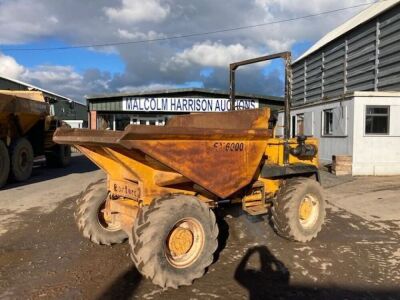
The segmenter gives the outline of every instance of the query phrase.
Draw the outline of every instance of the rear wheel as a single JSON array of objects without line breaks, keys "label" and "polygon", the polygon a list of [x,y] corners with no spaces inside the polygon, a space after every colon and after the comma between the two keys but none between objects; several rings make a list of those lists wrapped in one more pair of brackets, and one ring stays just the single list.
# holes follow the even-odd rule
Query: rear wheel
[{"label": "rear wheel", "polygon": [[134,224],[131,243],[132,251],[132,258],[139,272],[147,278],[151,279],[153,283],[162,287],[169,287],[176,288],[183,285],[190,285],[196,279],[202,277],[206,269],[213,261],[213,257],[218,245],[218,229],[213,211],[205,204],[199,201],[196,197],[184,195],[170,195],[165,197],[154,200],[151,205],[140,210]]},{"label": "rear wheel", "polygon": [[10,159],[9,155],[8,150],[4,142],[0,140],[0,188],[4,186],[6,183],[9,175],[10,169]]},{"label": "rear wheel", "polygon": [[53,147],[52,151],[45,154],[46,160],[47,165],[51,167],[65,167],[69,165],[70,164],[71,156],[71,147],[68,145],[57,145]]},{"label": "rear wheel", "polygon": [[316,237],[320,231],[324,222],[325,216],[325,202],[323,198],[322,188],[317,181],[307,178],[295,178],[287,180],[278,193],[277,197],[273,200],[272,213],[272,222],[277,233],[283,237],[295,241],[306,242]]},{"label": "rear wheel", "polygon": [[10,153],[11,159],[11,171],[10,173],[13,179],[19,182],[25,181],[31,176],[33,165],[34,155],[32,146],[30,142],[25,138],[19,138],[11,144],[10,150],[11,154]]},{"label": "rear wheel", "polygon": [[83,236],[88,239],[97,244],[102,244],[107,245],[121,243],[127,239],[127,235],[121,228],[120,224],[115,222],[104,213],[108,193],[105,180],[101,180],[99,181],[88,186],[88,187],[81,197],[77,201],[77,207],[74,215],[78,227]]}]

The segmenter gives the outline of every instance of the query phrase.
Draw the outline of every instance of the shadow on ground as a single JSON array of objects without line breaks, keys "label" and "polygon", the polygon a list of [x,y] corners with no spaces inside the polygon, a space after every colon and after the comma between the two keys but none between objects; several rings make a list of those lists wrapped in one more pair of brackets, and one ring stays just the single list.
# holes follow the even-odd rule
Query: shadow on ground
[{"label": "shadow on ground", "polygon": [[[237,267],[234,276],[235,280],[248,291],[249,299],[343,299],[400,299],[400,289],[386,290],[375,290],[361,289],[359,290],[342,288],[337,286],[333,287],[290,285],[290,275],[289,271],[282,262],[277,259],[265,246],[258,246],[249,249],[244,256]],[[255,268],[251,266],[249,262],[254,256],[258,256],[259,266]]]},{"label": "shadow on ground", "polygon": [[35,161],[33,171],[31,177],[27,181],[19,183],[13,182],[9,182],[5,187],[0,190],[5,190],[9,189],[16,188],[27,185],[50,180],[57,178],[66,176],[70,174],[84,173],[91,172],[99,168],[88,159],[84,156],[80,154],[73,154],[70,165],[64,168],[53,168],[47,167],[44,159],[40,159]]},{"label": "shadow on ground", "polygon": [[97,299],[108,299],[119,300],[132,299],[133,296],[136,289],[139,285],[142,279],[141,274],[133,266],[122,274],[109,285],[106,289]]},{"label": "shadow on ground", "polygon": [[[313,286],[290,284],[290,275],[289,271],[283,263],[279,260],[264,246],[256,246],[248,250],[238,265],[233,276],[240,285],[247,290],[248,294],[247,299],[253,300],[264,299],[328,299],[400,299],[400,289],[387,290],[361,289],[351,289],[335,286],[330,287],[322,286]],[[143,280],[141,276],[135,268],[131,267],[130,269],[123,273],[113,282],[104,291],[97,299],[115,299],[122,300],[135,298],[135,292]],[[165,295],[154,286],[154,291],[158,292],[148,299],[169,299],[172,295],[168,293],[176,294],[173,298],[180,299],[184,299],[185,292],[185,288],[181,288],[177,290],[167,290]],[[252,260],[258,262],[258,266],[254,268],[254,263],[249,262]],[[200,297],[200,299],[209,299],[206,294],[205,297]],[[146,280],[142,283],[148,284]],[[225,274],[229,277],[230,274]]]}]

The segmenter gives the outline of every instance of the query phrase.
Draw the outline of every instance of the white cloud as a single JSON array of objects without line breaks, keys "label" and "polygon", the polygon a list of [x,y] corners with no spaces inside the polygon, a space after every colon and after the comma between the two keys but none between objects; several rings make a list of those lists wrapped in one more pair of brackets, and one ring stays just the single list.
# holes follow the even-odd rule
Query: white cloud
[{"label": "white cloud", "polygon": [[[159,42],[90,49],[102,55],[118,55],[118,64],[124,65],[122,71],[119,67],[98,65],[98,58],[86,60],[82,65],[82,58],[75,50],[49,53],[49,59],[45,56],[39,64],[54,62],[55,66],[39,66],[32,68],[22,66],[10,57],[0,56],[0,71],[7,74],[70,97],[101,92],[112,92],[129,88],[158,88],[181,86],[186,82],[203,82],[205,87],[227,89],[227,66],[231,62],[279,51],[289,50],[297,43],[301,43],[301,49],[309,42],[311,43],[367,6],[365,6],[327,15],[249,29],[188,38],[174,39]],[[228,2],[211,0],[194,1],[180,0],[107,0],[86,1],[76,0],[63,1],[44,0],[0,0],[0,42],[3,48],[14,48],[14,44],[22,44],[26,47],[45,46],[55,46],[53,42],[69,45],[94,44],[133,41],[211,31],[293,18],[366,2],[371,0],[313,0],[307,1],[295,0],[237,0]],[[57,66],[57,59],[64,56],[71,62],[71,67]],[[246,82],[257,78],[249,76],[261,72],[247,69],[240,72],[245,74]],[[212,67],[214,72],[207,78],[201,76],[201,71],[206,67]],[[248,91],[261,93],[271,91],[253,85]],[[79,72],[83,65],[88,66],[91,62],[93,66]],[[30,52],[23,52],[29,58]],[[36,45],[28,44],[35,41]]]},{"label": "white cloud", "polygon": [[140,32],[133,32],[123,29],[118,29],[118,36],[121,38],[129,40],[150,40],[160,38],[162,38],[166,36],[164,34],[160,34],[156,32],[151,30],[146,33]]},{"label": "white cloud", "polygon": [[82,91],[86,88],[86,84],[90,84],[107,88],[107,82],[104,81],[100,82],[100,79],[96,78],[86,83],[83,76],[77,72],[75,70],[72,66],[49,65],[41,65],[31,68],[27,68],[18,63],[13,57],[0,53],[0,76],[4,76],[38,86],[38,87],[58,93],[71,98],[77,98],[77,100],[81,100]]},{"label": "white cloud", "polygon": [[295,39],[292,39],[288,38],[290,39],[269,39],[265,41],[269,48],[272,53],[277,52],[281,52],[289,50],[291,47],[296,41]]},{"label": "white cloud", "polygon": [[45,5],[37,1],[33,2],[29,0],[16,0],[14,1],[0,1],[0,28],[2,28],[0,35],[0,43],[5,44],[17,44],[48,36],[49,36],[55,32],[55,26],[59,21],[57,17],[49,13]]},{"label": "white cloud", "polygon": [[25,72],[25,68],[16,62],[16,61],[13,57],[4,55],[0,53],[0,75],[12,78],[17,78],[17,79]]},{"label": "white cloud", "polygon": [[110,20],[122,23],[135,23],[147,21],[158,22],[162,21],[166,18],[170,11],[169,5],[161,5],[160,0],[122,0],[122,8],[109,7],[105,7],[104,11],[106,15]]},{"label": "white cloud", "polygon": [[81,88],[81,85],[83,77],[75,71],[73,67],[69,66],[46,65],[42,65],[31,69],[26,69],[24,73],[19,77],[28,82],[40,82],[41,87],[52,86],[57,86],[65,88],[77,89]]},{"label": "white cloud", "polygon": [[336,9],[353,6],[364,3],[369,3],[372,1],[364,0],[347,0],[340,4],[340,1],[324,0],[292,1],[294,0],[254,0],[254,3],[265,10],[269,14],[268,18],[272,18],[278,14],[297,14],[297,17],[310,14],[323,12]]},{"label": "white cloud", "polygon": [[[306,40],[309,41],[315,41],[334,28],[347,20],[361,10],[367,8],[367,5],[345,10],[287,22],[272,24],[263,28],[265,33],[253,37],[257,41],[263,43],[273,51],[290,50],[293,44]],[[254,0],[254,4],[263,10],[264,13],[262,22],[265,23],[288,19],[301,17],[358,5],[371,2],[368,0],[348,0],[344,1],[322,0],[297,1],[289,0]],[[261,31],[255,31],[256,34]]]},{"label": "white cloud", "polygon": [[177,85],[171,84],[152,83],[147,85],[133,86],[124,86],[120,88],[118,88],[118,91],[122,93],[129,92],[145,91],[156,90],[172,89],[177,88]]},{"label": "white cloud", "polygon": [[245,47],[239,43],[228,45],[224,45],[219,42],[214,42],[206,41],[208,42],[194,44],[191,48],[186,49],[172,57],[163,67],[163,69],[167,69],[170,67],[186,67],[194,64],[207,67],[227,67],[229,63],[255,57],[260,55],[260,53],[254,49]]}]

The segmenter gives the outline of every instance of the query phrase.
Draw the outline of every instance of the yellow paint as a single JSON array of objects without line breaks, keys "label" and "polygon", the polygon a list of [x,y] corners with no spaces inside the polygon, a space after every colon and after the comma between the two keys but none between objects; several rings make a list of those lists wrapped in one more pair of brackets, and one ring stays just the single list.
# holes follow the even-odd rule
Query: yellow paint
[{"label": "yellow paint", "polygon": [[[93,162],[106,172],[108,177],[108,190],[116,197],[120,196],[125,198],[130,197],[124,192],[118,193],[114,188],[115,183],[125,182],[127,186],[139,191],[141,205],[149,205],[153,199],[166,194],[177,193],[191,195],[195,195],[196,191],[162,186],[166,183],[161,181],[161,185],[157,185],[158,178],[162,177],[162,173],[165,173],[167,178],[171,178],[171,171],[168,172],[155,169],[150,164],[146,164],[146,156],[140,152],[130,151],[129,156],[125,155],[110,148],[102,147],[90,147],[77,146],[77,148]],[[138,200],[135,196],[131,196],[131,200]],[[177,172],[175,178],[182,177]]]},{"label": "yellow paint", "polygon": [[169,238],[168,243],[169,249],[173,254],[175,256],[180,256],[186,254],[191,248],[193,244],[193,235],[189,229],[178,227],[173,230]]},{"label": "yellow paint", "polygon": [[[284,158],[284,140],[277,138],[272,138],[268,140],[264,155],[266,164],[269,164],[283,166]],[[274,197],[279,189],[281,184],[281,180],[276,180],[266,179],[259,177],[258,180],[264,182],[265,186],[266,198]],[[289,164],[301,163],[313,165],[317,167],[319,166],[318,159],[318,155],[317,155],[311,159],[302,159],[289,155]],[[307,138],[306,144],[311,144],[317,146],[318,150],[318,140],[314,138]],[[289,140],[289,144],[291,148],[295,148],[297,145],[297,139],[294,138]]]},{"label": "yellow paint", "polygon": [[[79,138],[83,138],[87,133],[83,131],[82,136],[77,135],[75,144],[79,150],[105,171],[108,177],[108,187],[113,199],[122,198],[132,199],[139,205],[149,205],[154,199],[167,194],[180,194],[195,195],[202,201],[212,205],[217,198],[232,197],[240,198],[245,195],[235,192],[248,186],[258,180],[264,183],[265,198],[274,198],[282,183],[282,179],[276,180],[260,178],[259,173],[263,163],[282,166],[284,158],[284,139],[270,138],[273,130],[269,131],[264,127],[269,116],[269,110],[265,109],[257,113],[254,121],[245,135],[239,138],[229,137],[238,135],[235,129],[231,129],[233,123],[231,115],[227,113],[218,115],[217,119],[226,118],[224,123],[227,128],[208,136],[199,134],[200,127],[195,127],[205,124],[205,129],[214,124],[216,118],[211,114],[178,117],[170,120],[164,131],[155,132],[155,128],[138,126],[137,130],[127,130],[128,138],[123,138],[116,143],[95,143],[87,142],[83,144],[79,144]],[[318,157],[302,159],[289,155],[289,164],[301,163],[314,165],[318,167]],[[189,126],[189,130],[184,132],[180,135],[172,136],[179,127]],[[308,138],[305,143],[318,146],[318,139]],[[289,146],[293,148],[297,147],[297,139],[289,139]],[[257,195],[247,195],[249,202],[256,201]],[[104,136],[108,138],[113,135],[109,132],[104,132]],[[240,111],[232,112],[240,120]],[[63,141],[63,136],[57,137],[57,132],[55,138]],[[120,138],[124,136],[120,133],[115,133]],[[255,112],[247,111],[246,116]],[[224,134],[223,130],[227,130],[228,134]],[[224,186],[218,182],[225,182]],[[71,142],[67,139],[63,142]]]},{"label": "yellow paint", "polygon": [[310,199],[306,198],[301,202],[299,209],[299,215],[300,219],[305,221],[309,219],[311,215],[313,209],[313,205]]},{"label": "yellow paint", "polygon": [[9,95],[22,98],[24,99],[36,101],[41,102],[45,102],[45,99],[43,93],[39,91],[28,91],[10,90],[0,90],[0,94]]},{"label": "yellow paint", "polygon": [[[167,194],[174,193],[180,193],[190,195],[198,194],[189,185],[185,185],[189,180],[178,173],[160,164],[155,164],[154,160],[147,157],[140,151],[130,150],[129,155],[120,150],[117,151],[111,148],[105,147],[101,147],[77,146],[81,152],[91,159],[96,164],[106,172],[108,176],[108,183],[109,189],[114,196],[129,197],[126,193],[114,191],[115,187],[115,182],[124,183],[132,189],[137,189],[142,205],[149,205],[154,198]],[[265,162],[269,164],[278,165],[283,165],[283,139],[272,138],[267,140],[264,155]],[[275,196],[281,185],[281,180],[276,180],[266,179],[259,177],[258,180],[263,182],[267,199]],[[289,160],[290,164],[297,163],[303,163],[318,166],[318,162],[317,157],[310,159],[303,160],[290,155]],[[309,138],[306,143],[317,145],[317,140]],[[295,139],[290,139],[290,147],[296,147],[297,143]],[[202,195],[201,199],[206,202],[210,199]],[[131,196],[132,200],[138,200],[137,197]],[[263,146],[259,144],[256,146]]]},{"label": "yellow paint", "polygon": [[[272,138],[268,139],[267,146],[265,150],[266,162],[272,164],[279,165],[283,165],[284,141],[278,138]],[[309,164],[314,165],[318,167],[318,155],[310,159],[302,159],[289,155],[289,164],[300,163]],[[318,147],[318,140],[314,138],[307,138],[306,144],[310,144],[314,145]],[[289,140],[289,146],[293,148],[297,147],[297,140],[294,138]]]}]

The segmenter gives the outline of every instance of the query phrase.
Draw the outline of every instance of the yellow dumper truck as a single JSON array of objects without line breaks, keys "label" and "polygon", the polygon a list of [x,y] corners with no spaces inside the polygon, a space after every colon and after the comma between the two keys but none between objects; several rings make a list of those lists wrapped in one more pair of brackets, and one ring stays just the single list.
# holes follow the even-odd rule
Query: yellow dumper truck
[{"label": "yellow dumper truck", "polygon": [[70,146],[55,144],[52,139],[55,130],[64,124],[49,114],[49,104],[45,102],[42,92],[34,91],[20,91],[0,90],[0,188],[4,186],[9,179],[19,182],[27,180],[30,176],[32,172],[34,158],[38,156],[45,155],[47,163],[52,166],[65,166],[69,163],[71,153]]},{"label": "yellow dumper truck", "polygon": [[286,63],[285,133],[283,138],[275,138],[276,121],[268,108],[217,113],[194,114],[174,117],[163,127],[155,126],[129,125],[122,131],[71,129],[57,129],[54,138],[55,142],[74,145],[97,165],[107,173],[107,179],[90,185],[79,201],[75,215],[77,224],[83,235],[98,244],[107,244],[119,243],[128,238],[130,242],[132,258],[139,272],[159,286],[176,288],[182,285],[190,285],[194,279],[201,277],[212,262],[217,247],[218,227],[213,210],[224,203],[238,203],[247,214],[254,215],[269,214],[275,230],[281,236],[294,241],[306,242],[317,236],[323,224],[325,215],[325,204],[319,179],[317,151],[317,140],[304,137],[289,139],[290,69],[290,53],[286,52],[231,64],[231,104],[235,108],[235,71],[240,66],[276,58],[283,58]]}]

